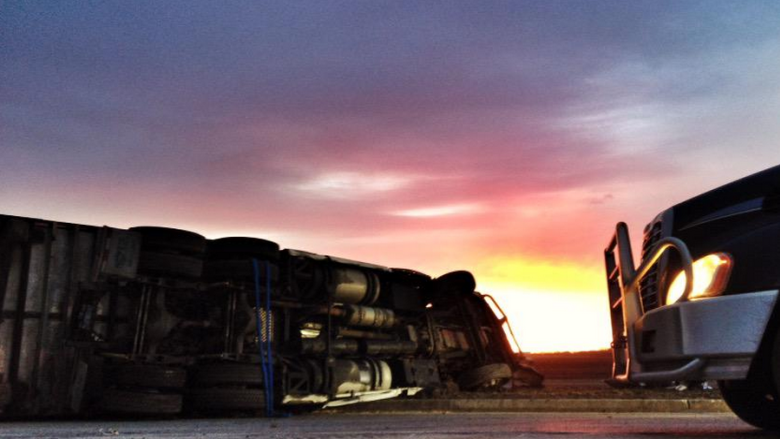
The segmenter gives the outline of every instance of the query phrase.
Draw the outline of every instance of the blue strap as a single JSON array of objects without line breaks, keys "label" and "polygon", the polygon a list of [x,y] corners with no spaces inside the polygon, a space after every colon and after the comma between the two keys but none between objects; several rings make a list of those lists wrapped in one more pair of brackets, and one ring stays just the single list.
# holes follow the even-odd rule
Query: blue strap
[{"label": "blue strap", "polygon": [[[267,277],[266,292],[267,299],[265,310],[262,306],[261,296],[259,260],[252,259],[253,264],[255,287],[256,323],[256,327],[258,339],[258,345],[261,361],[261,365],[264,383],[264,390],[266,402],[266,412],[267,416],[273,416],[273,368],[272,357],[270,353],[271,349],[270,338],[271,340],[270,327],[270,275],[270,265],[267,264],[266,277]],[[266,337],[268,341],[267,347],[261,338],[263,338],[262,316],[262,311],[265,311],[266,319]]]},{"label": "blue strap", "polygon": [[271,301],[271,265],[269,261],[265,261],[266,269],[266,322],[267,346],[266,353],[268,357],[268,369],[270,378],[268,387],[269,397],[267,405],[270,415],[274,415],[274,366],[273,357],[272,334]]}]

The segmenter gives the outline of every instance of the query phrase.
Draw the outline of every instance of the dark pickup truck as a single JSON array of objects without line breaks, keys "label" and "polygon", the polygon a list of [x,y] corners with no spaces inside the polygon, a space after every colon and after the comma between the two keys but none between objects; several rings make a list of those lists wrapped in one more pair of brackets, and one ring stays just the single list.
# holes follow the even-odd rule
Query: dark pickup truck
[{"label": "dark pickup truck", "polygon": [[780,322],[776,308],[780,278],[780,167],[774,167],[703,194],[663,211],[645,227],[640,266],[634,265],[627,226],[620,222],[605,252],[613,336],[612,348],[614,361],[612,383],[617,384],[715,380],[727,404],[743,420],[762,429],[780,430]]},{"label": "dark pickup truck", "polygon": [[508,322],[490,296],[475,292],[475,278],[464,270],[433,278],[422,273],[288,249],[262,239],[235,237],[209,240],[193,232],[156,227],[138,227],[127,230],[0,215],[0,414],[19,416],[86,414],[101,412],[158,415],[211,412],[260,411],[270,415],[427,392],[505,389],[515,385],[541,386],[542,379],[517,347]]}]

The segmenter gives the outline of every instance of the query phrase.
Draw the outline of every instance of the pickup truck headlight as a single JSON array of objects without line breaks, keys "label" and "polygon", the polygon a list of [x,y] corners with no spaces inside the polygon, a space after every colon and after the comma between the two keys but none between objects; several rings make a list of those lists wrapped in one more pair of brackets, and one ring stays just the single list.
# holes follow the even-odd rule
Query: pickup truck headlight
[{"label": "pickup truck headlight", "polygon": [[[724,290],[727,284],[732,265],[732,261],[730,256],[724,253],[713,253],[696,260],[693,264],[693,287],[687,299],[692,300],[720,295]],[[672,304],[678,301],[682,296],[684,292],[686,281],[686,276],[685,272],[681,270],[675,277],[667,292],[666,301],[666,305]]]}]

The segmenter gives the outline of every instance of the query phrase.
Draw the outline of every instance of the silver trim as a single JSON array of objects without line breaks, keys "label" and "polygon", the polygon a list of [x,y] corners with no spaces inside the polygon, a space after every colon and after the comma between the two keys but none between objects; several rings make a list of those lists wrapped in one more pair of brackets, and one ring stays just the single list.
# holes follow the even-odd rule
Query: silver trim
[{"label": "silver trim", "polygon": [[666,371],[644,372],[638,372],[630,374],[630,379],[633,381],[677,381],[685,378],[689,375],[698,371],[704,367],[707,361],[701,358],[696,358],[679,368]]},{"label": "silver trim", "polygon": [[[609,251],[616,250],[618,254],[617,261],[620,278],[620,285],[622,308],[624,330],[627,337],[626,373],[612,378],[621,381],[631,381],[635,375],[642,373],[641,368],[641,363],[637,361],[638,355],[636,351],[635,324],[644,313],[639,292],[639,284],[641,280],[659,260],[663,254],[672,249],[676,250],[680,256],[682,267],[686,274],[686,283],[683,297],[687,297],[692,289],[693,283],[692,257],[685,243],[678,238],[668,237],[660,239],[650,251],[637,269],[635,269],[627,224],[622,222],[617,224],[615,234],[607,249]],[[684,367],[696,369],[704,365],[692,362]]]}]

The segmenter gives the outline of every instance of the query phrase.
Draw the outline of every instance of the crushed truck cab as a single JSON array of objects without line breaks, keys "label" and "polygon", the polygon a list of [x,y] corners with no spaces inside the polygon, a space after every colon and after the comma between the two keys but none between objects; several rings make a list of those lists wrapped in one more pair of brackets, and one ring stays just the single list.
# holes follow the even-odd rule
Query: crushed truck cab
[{"label": "crushed truck cab", "polygon": [[735,413],[749,423],[765,429],[780,430],[780,340],[776,312],[780,281],[780,188],[780,167],[774,167],[711,191],[663,211],[645,227],[639,266],[634,263],[628,226],[620,222],[605,250],[605,261],[612,327],[613,375],[610,382],[615,385],[659,382],[717,380],[725,400]]}]

